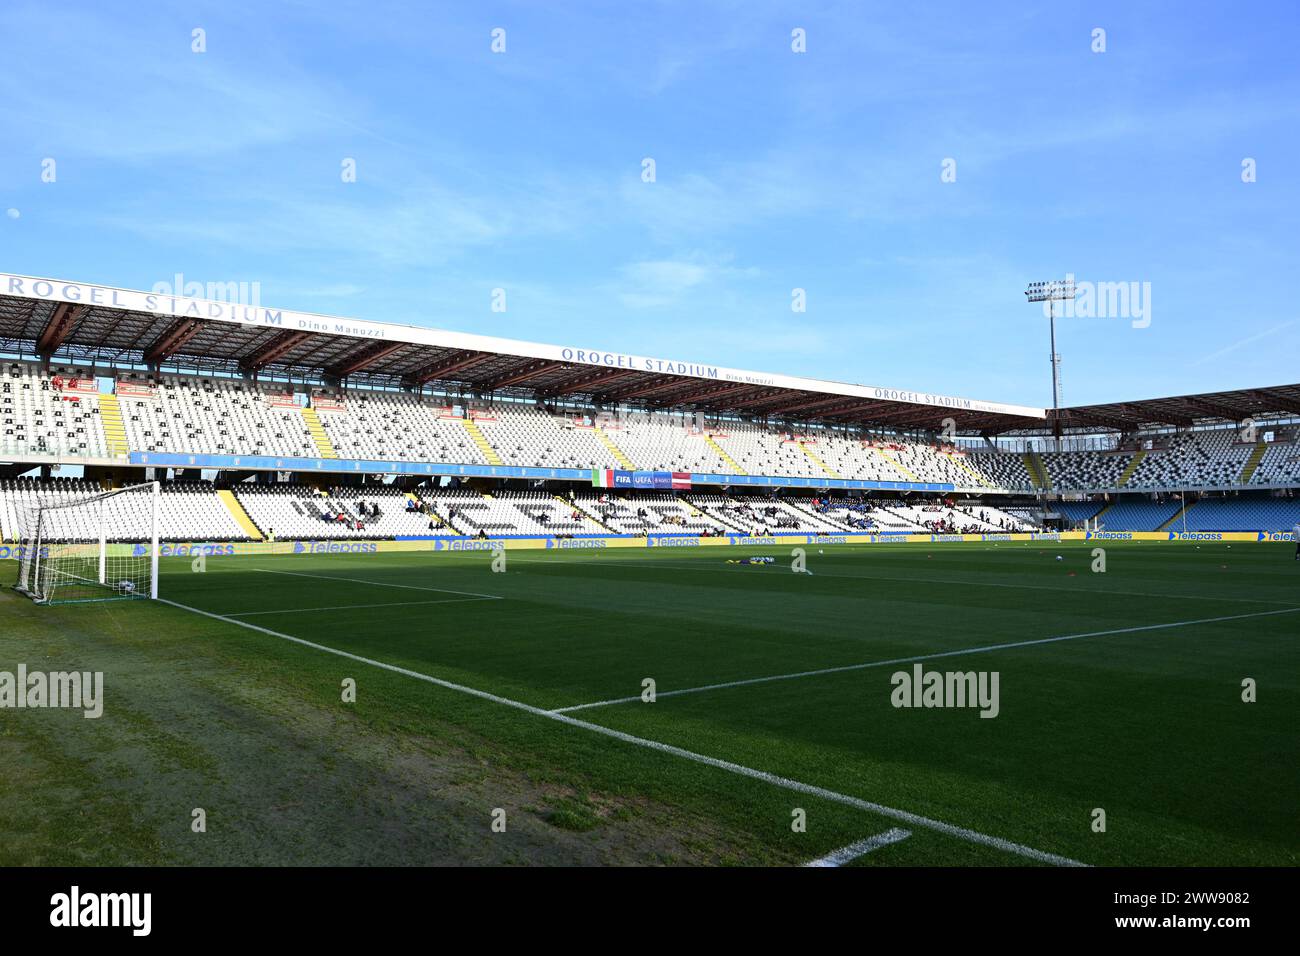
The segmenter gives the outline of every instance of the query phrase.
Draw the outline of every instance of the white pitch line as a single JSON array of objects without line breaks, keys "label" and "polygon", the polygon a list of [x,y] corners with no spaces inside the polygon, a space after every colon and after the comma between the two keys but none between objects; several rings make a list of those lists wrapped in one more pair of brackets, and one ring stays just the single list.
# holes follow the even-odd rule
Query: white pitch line
[{"label": "white pitch line", "polygon": [[160,602],[183,610],[425,682],[637,746],[678,757],[785,789],[894,819],[912,826],[929,829],[947,836],[1006,852],[1039,862],[1061,866],[1085,866],[1089,864],[1012,841],[763,771],[668,744],[632,735],[618,730],[549,711],[539,707],[370,658],[166,599],[160,598]]},{"label": "white pitch line", "polygon": [[247,612],[229,612],[227,616],[238,618],[252,616],[304,613],[324,611],[416,606],[471,602],[477,602],[491,599],[486,597],[467,597],[461,598],[438,599],[425,601],[377,603],[277,610],[270,610]]},{"label": "white pitch line", "polygon": [[[952,650],[912,656],[745,679],[666,691],[656,691],[656,698],[662,698],[765,683],[854,671],[942,658],[1013,649],[1023,647],[1098,637],[1220,622],[1299,612],[1300,608],[1290,608],[1220,617],[1067,635]],[[552,713],[562,714],[582,710],[642,701],[640,694],[626,697],[575,705],[554,709]]]},{"label": "white pitch line", "polygon": [[879,834],[844,847],[816,860],[808,862],[803,866],[816,868],[829,867],[839,867],[881,847],[902,841],[910,837],[911,831],[900,828],[893,828]]},{"label": "white pitch line", "polygon": [[258,568],[253,568],[249,570],[267,573],[296,576],[314,579],[339,581],[382,587],[464,595],[483,599],[502,600],[501,596],[441,588],[381,582],[327,575]]}]

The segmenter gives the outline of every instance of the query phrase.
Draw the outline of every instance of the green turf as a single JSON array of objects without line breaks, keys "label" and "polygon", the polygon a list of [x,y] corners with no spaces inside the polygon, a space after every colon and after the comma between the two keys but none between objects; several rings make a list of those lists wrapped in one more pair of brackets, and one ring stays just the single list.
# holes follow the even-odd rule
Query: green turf
[{"label": "green turf", "polygon": [[[0,862],[799,863],[900,824],[914,835],[860,859],[861,865],[1030,863],[1013,854],[629,743],[174,607],[136,601],[49,609],[0,598],[0,668],[103,669],[109,689],[102,720],[51,712],[0,712],[0,754],[19,771],[0,778]],[[508,552],[506,573],[493,573],[487,552],[210,558],[201,574],[185,559],[163,560],[162,596],[179,603],[547,710],[639,695],[647,677],[659,692],[1052,637],[1300,609],[1300,568],[1285,545],[1106,542],[1107,572],[1092,573],[1092,543],[807,546],[810,575],[791,574],[789,548]],[[910,663],[851,670],[572,711],[579,719],[1091,864],[1296,864],[1300,839],[1294,796],[1300,787],[1300,613],[1278,613],[944,657],[923,662],[927,670],[999,672],[1001,714],[986,720],[970,709],[894,709],[889,675]],[[745,567],[725,562],[750,553],[777,555],[775,566]],[[188,813],[198,805],[208,810],[209,833],[191,834]],[[340,702],[340,681],[357,679],[358,703]],[[506,808],[507,833],[491,833],[489,813]],[[808,811],[807,833],[790,832],[793,808]],[[1242,679],[1258,682],[1258,703],[1241,702]],[[1107,832],[1091,831],[1093,808],[1106,810]]]}]

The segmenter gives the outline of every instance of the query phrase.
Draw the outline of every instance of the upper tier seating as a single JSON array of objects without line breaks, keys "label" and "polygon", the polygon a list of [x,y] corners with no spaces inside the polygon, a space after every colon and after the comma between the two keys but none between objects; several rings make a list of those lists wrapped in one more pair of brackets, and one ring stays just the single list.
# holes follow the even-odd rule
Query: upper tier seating
[{"label": "upper tier seating", "polygon": [[1031,491],[1035,487],[1025,464],[1023,454],[1007,452],[981,452],[967,453],[967,463],[985,476],[988,481],[996,487],[1017,491]]},{"label": "upper tier seating", "polygon": [[70,457],[107,457],[106,444],[99,420],[99,401],[97,395],[76,393],[56,388],[54,382],[73,378],[93,380],[91,372],[66,366],[54,366],[47,375],[30,363],[10,362],[0,366],[0,454],[65,456]]},{"label": "upper tier seating", "polygon": [[268,387],[232,379],[166,376],[155,379],[137,374],[136,378],[143,383],[155,385],[154,398],[119,397],[121,412],[130,450],[146,452],[321,457],[298,407],[273,407],[271,397],[284,391],[282,387]]},{"label": "upper tier seating", "polygon": [[1271,484],[1300,485],[1300,443],[1293,439],[1269,444],[1248,484],[1256,485]]},{"label": "upper tier seating", "polygon": [[[776,425],[665,412],[615,415],[591,410],[552,408],[535,402],[466,400],[373,389],[294,389],[281,384],[224,377],[114,372],[127,449],[135,452],[317,458],[568,469],[626,468],[721,475],[753,475],[828,481],[835,479],[950,485],[960,493],[1035,490],[1023,453],[986,450],[972,451],[842,427]],[[106,438],[104,416],[112,417],[112,402],[99,395],[92,371],[62,365],[43,373],[35,362],[0,362],[0,456],[106,458],[121,453],[120,440]],[[1240,441],[1235,428],[1138,435],[1129,440],[1152,445],[1135,464],[1132,450],[1045,452],[1040,455],[1054,491],[1113,489],[1128,474],[1124,489],[1173,490],[1237,486],[1258,445]],[[1278,442],[1267,445],[1248,482],[1253,485],[1300,484],[1300,452],[1293,425],[1280,425]],[[83,390],[57,389],[56,378],[85,380]]]},{"label": "upper tier seating", "polygon": [[410,394],[395,392],[352,390],[332,393],[343,403],[344,411],[319,411],[320,422],[339,458],[379,461],[420,461],[486,464],[487,460],[469,436],[460,418],[454,417],[445,403]]},{"label": "upper tier seating", "polygon": [[1164,448],[1154,448],[1146,453],[1125,485],[1129,488],[1159,488],[1206,487],[1236,484],[1248,458],[1254,449],[1254,443],[1242,443],[1234,429],[1218,429],[1210,431],[1182,433],[1168,436]]},{"label": "upper tier seating", "polygon": [[1053,490],[1072,489],[1086,490],[1115,488],[1132,459],[1132,452],[1073,451],[1069,452],[1045,452],[1040,456],[1048,472]]}]

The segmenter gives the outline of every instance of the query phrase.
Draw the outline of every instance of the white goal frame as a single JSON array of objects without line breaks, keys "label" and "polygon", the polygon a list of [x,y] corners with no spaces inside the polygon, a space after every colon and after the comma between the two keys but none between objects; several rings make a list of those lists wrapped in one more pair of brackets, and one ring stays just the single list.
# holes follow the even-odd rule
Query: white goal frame
[{"label": "white goal frame", "polygon": [[[158,598],[160,481],[154,481],[64,500],[52,499],[28,508],[22,516],[19,575],[14,589],[42,604],[51,604],[122,599]],[[147,498],[141,534],[111,535],[109,512],[115,500],[130,494]],[[82,525],[90,524],[91,533],[71,536],[61,533],[60,524],[67,528],[69,515],[84,511]],[[148,542],[148,554],[138,554],[138,544]]]}]

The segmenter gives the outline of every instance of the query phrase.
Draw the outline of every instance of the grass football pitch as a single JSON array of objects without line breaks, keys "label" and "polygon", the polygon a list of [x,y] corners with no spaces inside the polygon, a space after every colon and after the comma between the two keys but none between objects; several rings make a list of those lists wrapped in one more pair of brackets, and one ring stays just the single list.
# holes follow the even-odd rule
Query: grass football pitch
[{"label": "grass football pitch", "polygon": [[[162,561],[161,602],[126,601],[39,608],[10,591],[16,562],[0,562],[0,667],[104,672],[104,716],[93,720],[69,710],[0,711],[0,864],[804,864],[887,832],[849,865],[1296,865],[1300,856],[1300,568],[1289,545],[1105,542],[1105,572],[1093,571],[1095,542],[805,546],[809,574],[791,573],[791,547],[507,551],[504,572],[483,552],[208,558],[201,574],[184,557]],[[981,718],[979,707],[895,707],[894,673],[997,672],[997,716]],[[728,563],[772,554],[771,566]]]}]

